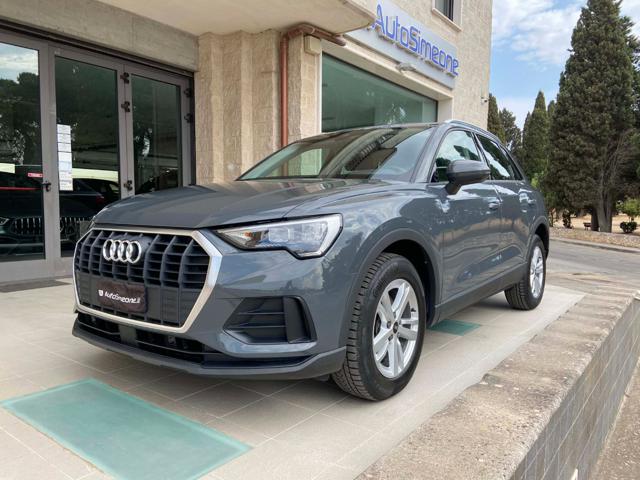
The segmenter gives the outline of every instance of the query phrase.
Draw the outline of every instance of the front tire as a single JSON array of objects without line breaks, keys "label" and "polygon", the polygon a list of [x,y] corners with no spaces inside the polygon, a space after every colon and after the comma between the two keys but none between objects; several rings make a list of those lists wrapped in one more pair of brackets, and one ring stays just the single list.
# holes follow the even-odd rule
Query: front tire
[{"label": "front tire", "polygon": [[510,306],[515,309],[522,310],[531,310],[536,308],[541,301],[544,293],[546,278],[546,253],[544,245],[539,236],[535,235],[528,256],[527,269],[522,278],[517,284],[505,291],[506,298]]},{"label": "front tire", "polygon": [[412,377],[419,360],[422,347],[427,312],[425,295],[421,280],[415,268],[406,258],[395,254],[383,253],[372,263],[360,287],[353,309],[347,342],[347,354],[342,368],[332,375],[334,382],[347,393],[369,400],[381,400],[391,397],[403,389]]}]

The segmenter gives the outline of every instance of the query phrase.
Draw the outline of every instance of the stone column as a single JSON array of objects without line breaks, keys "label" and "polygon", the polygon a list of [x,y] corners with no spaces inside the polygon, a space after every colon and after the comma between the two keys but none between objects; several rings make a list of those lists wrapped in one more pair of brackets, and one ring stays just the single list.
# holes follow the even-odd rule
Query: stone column
[{"label": "stone column", "polygon": [[223,180],[232,180],[277,148],[279,132],[279,94],[278,47],[279,33],[275,31],[267,31],[254,35],[242,32],[221,36],[210,33],[199,36],[199,63],[195,78],[196,140],[196,181],[200,184]]},{"label": "stone column", "polygon": [[290,40],[289,47],[289,59],[288,63],[289,75],[288,85],[289,89],[289,142],[320,133],[321,129],[319,112],[320,106],[320,93],[319,89],[320,71],[320,56],[308,53],[304,50],[304,36],[299,36]]}]

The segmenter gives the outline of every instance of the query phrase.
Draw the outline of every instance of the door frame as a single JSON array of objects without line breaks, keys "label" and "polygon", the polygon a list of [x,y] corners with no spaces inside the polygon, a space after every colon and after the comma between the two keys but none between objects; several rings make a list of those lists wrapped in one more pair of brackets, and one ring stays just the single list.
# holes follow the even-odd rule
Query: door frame
[{"label": "door frame", "polygon": [[20,281],[54,276],[56,271],[54,259],[56,255],[55,238],[59,238],[59,230],[53,226],[60,224],[56,219],[57,202],[51,200],[57,197],[58,184],[57,179],[57,157],[55,163],[52,157],[50,147],[53,140],[51,119],[56,117],[51,115],[52,100],[50,95],[51,85],[49,46],[47,42],[0,30],[0,42],[38,51],[38,71],[40,102],[40,119],[42,182],[48,181],[52,183],[49,191],[42,190],[41,198],[42,204],[43,226],[44,258],[40,259],[4,261],[0,263],[0,282],[7,281]]}]

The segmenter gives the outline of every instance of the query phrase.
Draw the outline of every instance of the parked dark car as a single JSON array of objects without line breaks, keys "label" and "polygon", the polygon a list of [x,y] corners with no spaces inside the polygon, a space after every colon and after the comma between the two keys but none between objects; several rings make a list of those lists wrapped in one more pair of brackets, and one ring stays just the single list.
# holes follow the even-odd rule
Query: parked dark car
[{"label": "parked dark car", "polygon": [[505,290],[508,303],[515,309],[534,309],[543,298],[549,235],[542,197],[526,180],[521,169],[494,135],[466,123],[455,122],[377,127],[334,132],[298,141],[271,155],[235,181],[145,194],[115,203],[98,214],[90,231],[77,244],[74,263],[78,315],[73,334],[94,344],[148,362],[204,375],[253,378],[302,378],[331,376],[343,390],[360,397],[377,401],[395,394],[408,383],[417,365],[426,327],[488,296]]},{"label": "parked dark car", "polygon": [[[43,252],[44,234],[42,184],[41,180],[7,172],[0,172],[0,261],[18,256]],[[93,189],[82,179],[73,179],[73,191],[60,191],[60,218],[59,225],[61,249],[72,251],[80,235],[80,222],[87,222],[101,209],[116,198],[108,198]]]},{"label": "parked dark car", "polygon": [[[78,180],[78,182],[82,183],[86,188],[98,193],[104,197],[106,204],[109,204],[120,199],[120,189],[118,183],[112,180],[99,179],[95,178],[83,178]],[[80,190],[75,186],[76,181],[74,179],[74,190]]]}]

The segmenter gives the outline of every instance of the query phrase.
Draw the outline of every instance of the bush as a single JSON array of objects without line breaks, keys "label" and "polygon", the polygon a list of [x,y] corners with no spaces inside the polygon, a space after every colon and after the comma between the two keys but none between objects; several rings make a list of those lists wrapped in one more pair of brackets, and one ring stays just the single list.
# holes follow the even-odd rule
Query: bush
[{"label": "bush", "polygon": [[627,198],[622,203],[620,207],[620,211],[625,214],[629,217],[630,222],[634,222],[636,217],[640,216],[640,198]]},{"label": "bush", "polygon": [[620,226],[622,230],[625,234],[630,234],[636,230],[637,228],[637,222],[633,221],[628,221],[630,222],[621,222]]}]

